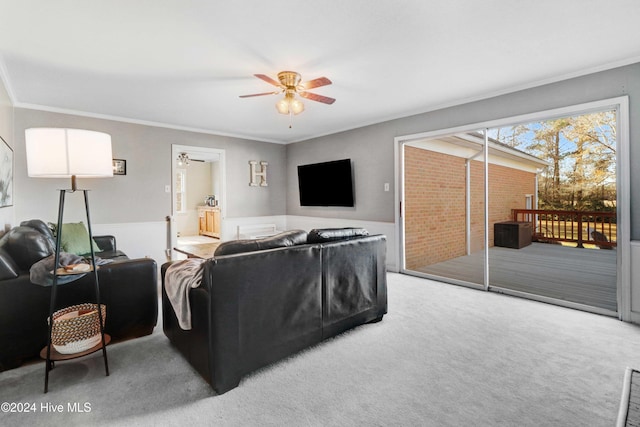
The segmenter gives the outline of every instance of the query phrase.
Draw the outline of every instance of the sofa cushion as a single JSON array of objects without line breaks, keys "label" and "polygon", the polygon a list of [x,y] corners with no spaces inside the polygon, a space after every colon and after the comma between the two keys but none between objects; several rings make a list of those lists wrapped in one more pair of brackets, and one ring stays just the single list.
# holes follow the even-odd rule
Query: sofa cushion
[{"label": "sofa cushion", "polygon": [[275,235],[260,239],[235,240],[221,243],[216,249],[214,256],[218,256],[257,251],[297,245],[306,243],[307,239],[307,233],[302,230],[290,230]]},{"label": "sofa cushion", "polygon": [[53,253],[55,249],[48,238],[40,232],[30,227],[19,226],[12,229],[3,238],[4,243],[2,247],[20,269],[26,271],[36,262],[48,256]]},{"label": "sofa cushion", "polygon": [[[78,255],[86,254],[91,252],[91,247],[89,243],[89,235],[86,227],[82,221],[78,223],[66,223],[62,225],[61,245],[62,251]],[[100,248],[92,241],[94,253],[100,251]]]},{"label": "sofa cushion", "polygon": [[319,243],[328,242],[347,239],[362,236],[368,236],[369,234],[367,230],[363,228],[348,228],[336,228],[314,229],[309,232],[307,242],[310,243]]}]

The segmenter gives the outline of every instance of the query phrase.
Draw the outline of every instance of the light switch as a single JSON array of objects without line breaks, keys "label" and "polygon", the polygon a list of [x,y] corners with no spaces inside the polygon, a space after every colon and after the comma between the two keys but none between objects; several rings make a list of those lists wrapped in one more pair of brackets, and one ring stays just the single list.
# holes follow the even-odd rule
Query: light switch
[{"label": "light switch", "polygon": [[384,183],[384,191],[387,192],[388,192],[390,187],[389,188],[389,183]]},{"label": "light switch", "polygon": [[165,193],[170,193],[171,191],[171,186],[169,185],[165,185]]}]

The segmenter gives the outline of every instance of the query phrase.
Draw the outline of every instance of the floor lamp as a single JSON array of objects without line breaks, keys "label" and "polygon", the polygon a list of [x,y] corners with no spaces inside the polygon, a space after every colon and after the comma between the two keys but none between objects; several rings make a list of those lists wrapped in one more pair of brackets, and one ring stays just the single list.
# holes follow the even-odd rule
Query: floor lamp
[{"label": "floor lamp", "polygon": [[[100,307],[100,299],[98,278],[91,227],[88,196],[88,190],[77,190],[76,178],[96,178],[113,176],[111,137],[105,133],[86,130],[57,128],[30,128],[25,131],[28,177],[45,178],[71,178],[71,189],[60,189],[55,255],[55,270],[59,267],[65,198],[66,193],[83,192],[89,238],[89,245],[91,249],[91,262],[94,278],[101,337],[101,343],[106,375],[109,375],[102,311]],[[49,373],[53,366],[51,358],[51,339],[58,281],[57,274],[54,274],[51,295],[49,318],[49,333],[46,351],[46,367],[44,392],[47,393]]]}]

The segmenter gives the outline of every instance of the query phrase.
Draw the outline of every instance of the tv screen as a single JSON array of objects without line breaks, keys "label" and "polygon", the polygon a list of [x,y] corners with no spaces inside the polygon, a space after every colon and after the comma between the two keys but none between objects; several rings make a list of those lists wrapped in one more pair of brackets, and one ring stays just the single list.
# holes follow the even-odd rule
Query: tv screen
[{"label": "tv screen", "polygon": [[303,165],[298,166],[298,173],[300,204],[302,206],[331,206],[354,207],[354,200],[351,161],[350,158],[328,162]]}]

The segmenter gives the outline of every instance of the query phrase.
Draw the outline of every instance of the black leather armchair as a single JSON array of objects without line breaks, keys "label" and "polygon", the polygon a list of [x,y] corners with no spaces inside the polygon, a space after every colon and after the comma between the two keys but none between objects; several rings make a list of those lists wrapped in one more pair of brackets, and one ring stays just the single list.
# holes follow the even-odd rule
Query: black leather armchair
[{"label": "black leather armchair", "polygon": [[[29,269],[32,264],[54,252],[53,236],[42,221],[32,220],[12,229],[0,239],[0,371],[19,366],[24,359],[36,357],[47,342],[48,327],[47,320],[49,313],[51,287],[37,285],[30,282]],[[115,238],[111,236],[93,236],[102,251],[95,254],[102,258],[113,258],[114,262],[101,266],[98,272],[101,302],[107,306],[105,332],[111,335],[114,341],[151,334],[156,324],[158,311],[157,266],[153,259],[128,259],[124,253],[117,250]],[[71,305],[88,302],[95,302],[95,289],[92,275],[87,275],[79,279],[57,287],[57,310]]]}]

